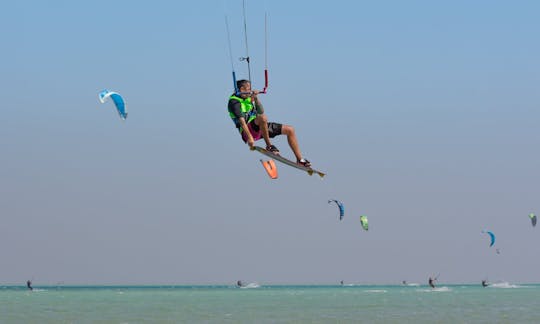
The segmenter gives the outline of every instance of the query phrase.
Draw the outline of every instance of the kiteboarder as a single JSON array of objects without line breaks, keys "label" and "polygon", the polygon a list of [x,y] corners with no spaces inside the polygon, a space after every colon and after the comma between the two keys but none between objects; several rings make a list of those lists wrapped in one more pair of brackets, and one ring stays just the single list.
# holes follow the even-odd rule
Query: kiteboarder
[{"label": "kiteboarder", "polygon": [[28,289],[32,291],[33,290],[32,283],[30,280],[27,280],[26,284]]},{"label": "kiteboarder", "polygon": [[236,287],[242,287],[243,285],[242,281],[240,280],[238,280],[236,285],[238,286]]},{"label": "kiteboarder", "polygon": [[483,287],[487,287],[489,284],[488,285],[487,280],[482,280],[481,284],[482,284]]},{"label": "kiteboarder", "polygon": [[236,82],[238,93],[233,94],[229,97],[228,108],[229,115],[240,132],[243,140],[246,143],[252,148],[257,140],[263,138],[266,144],[266,150],[276,154],[280,154],[278,148],[272,144],[270,139],[278,135],[286,135],[289,145],[295,156],[298,164],[309,168],[311,164],[307,159],[303,158],[299,147],[295,131],[292,126],[268,121],[262,104],[258,97],[259,91],[251,89],[251,83],[247,80],[240,80]]},{"label": "kiteboarder", "polygon": [[438,279],[430,277],[429,278],[428,282],[430,287],[433,288],[435,288],[435,284],[433,283]]}]

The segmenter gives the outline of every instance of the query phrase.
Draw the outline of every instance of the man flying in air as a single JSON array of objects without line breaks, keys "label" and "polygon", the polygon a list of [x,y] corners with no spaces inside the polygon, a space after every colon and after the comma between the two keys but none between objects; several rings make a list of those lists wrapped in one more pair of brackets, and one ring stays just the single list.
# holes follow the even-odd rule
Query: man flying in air
[{"label": "man flying in air", "polygon": [[298,144],[294,128],[291,126],[273,122],[268,122],[263,106],[258,97],[258,90],[251,90],[251,83],[247,80],[239,80],[237,83],[238,94],[234,94],[230,96],[228,106],[229,115],[239,130],[243,140],[246,143],[252,148],[257,140],[263,138],[266,144],[266,150],[279,155],[279,150],[271,143],[270,139],[278,135],[286,135],[289,145],[295,156],[298,164],[310,168],[311,164],[307,159],[303,158]]}]

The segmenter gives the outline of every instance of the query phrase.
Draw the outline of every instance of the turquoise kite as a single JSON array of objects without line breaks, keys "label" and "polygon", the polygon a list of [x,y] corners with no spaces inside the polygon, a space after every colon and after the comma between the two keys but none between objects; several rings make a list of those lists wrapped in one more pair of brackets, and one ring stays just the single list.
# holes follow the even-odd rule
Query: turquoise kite
[{"label": "turquoise kite", "polygon": [[107,90],[103,90],[103,91],[99,93],[99,99],[101,103],[105,103],[109,97],[110,98],[111,98],[116,108],[118,113],[122,119],[124,121],[127,117],[127,108],[124,100],[121,95],[115,92]]}]

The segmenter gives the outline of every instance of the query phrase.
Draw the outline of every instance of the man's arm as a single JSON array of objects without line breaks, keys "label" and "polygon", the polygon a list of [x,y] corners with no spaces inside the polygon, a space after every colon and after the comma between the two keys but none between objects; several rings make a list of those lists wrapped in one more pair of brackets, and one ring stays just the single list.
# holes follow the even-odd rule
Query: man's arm
[{"label": "man's arm", "polygon": [[243,117],[243,115],[241,111],[241,106],[240,102],[236,100],[230,99],[228,104],[228,108],[229,112],[233,114],[235,117],[239,119],[239,118]]},{"label": "man's arm", "polygon": [[247,143],[251,149],[254,145],[254,139],[250,132],[247,124],[244,118],[242,116],[240,119],[239,117],[239,122],[240,126],[246,134],[247,139]]},{"label": "man's arm", "polygon": [[257,114],[260,115],[264,114],[264,108],[261,102],[258,97],[258,91],[254,91],[252,96],[254,100],[254,104],[256,109]]}]

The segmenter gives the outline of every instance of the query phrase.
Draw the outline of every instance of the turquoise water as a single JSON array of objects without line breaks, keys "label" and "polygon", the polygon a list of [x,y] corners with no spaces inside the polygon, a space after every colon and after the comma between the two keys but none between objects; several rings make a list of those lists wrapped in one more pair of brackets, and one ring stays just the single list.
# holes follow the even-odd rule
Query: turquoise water
[{"label": "turquoise water", "polygon": [[521,285],[499,284],[494,287],[483,288],[479,285],[449,285],[433,290],[425,286],[256,286],[242,290],[232,286],[188,286],[160,287],[156,286],[58,287],[38,287],[32,292],[23,287],[0,287],[0,323],[206,323],[536,323],[540,322],[540,285],[525,284]]}]

